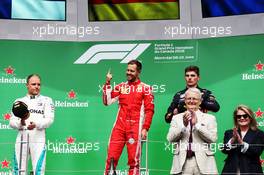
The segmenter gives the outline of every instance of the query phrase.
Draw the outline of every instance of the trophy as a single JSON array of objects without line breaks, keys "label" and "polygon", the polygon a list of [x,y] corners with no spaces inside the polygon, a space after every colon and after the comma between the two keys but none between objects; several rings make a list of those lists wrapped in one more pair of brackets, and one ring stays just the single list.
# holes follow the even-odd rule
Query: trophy
[{"label": "trophy", "polygon": [[[29,150],[29,134],[25,131],[27,131],[27,129],[25,125],[25,121],[29,116],[29,112],[28,107],[24,102],[20,101],[17,101],[13,104],[12,111],[14,115],[15,116],[21,119],[21,124],[22,126],[20,130],[23,132],[21,132],[20,145],[19,163],[19,165],[18,174],[21,175],[27,174],[28,172],[28,168]],[[22,167],[22,155],[25,150],[26,152],[26,158],[25,167]]]}]

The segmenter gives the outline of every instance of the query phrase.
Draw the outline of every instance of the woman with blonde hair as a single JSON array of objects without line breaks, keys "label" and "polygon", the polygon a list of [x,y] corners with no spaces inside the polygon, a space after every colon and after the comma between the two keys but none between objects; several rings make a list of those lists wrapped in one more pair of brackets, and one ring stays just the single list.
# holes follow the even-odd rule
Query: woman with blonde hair
[{"label": "woman with blonde hair", "polygon": [[248,106],[244,105],[240,105],[233,111],[234,128],[230,130],[225,131],[224,138],[224,149],[221,151],[226,154],[227,154],[227,158],[226,158],[224,167],[221,174],[237,174],[235,175],[244,174],[248,174],[252,175],[257,174],[263,174],[263,173],[260,161],[260,155],[262,154],[264,147],[264,132],[258,129],[256,120],[253,112]]}]

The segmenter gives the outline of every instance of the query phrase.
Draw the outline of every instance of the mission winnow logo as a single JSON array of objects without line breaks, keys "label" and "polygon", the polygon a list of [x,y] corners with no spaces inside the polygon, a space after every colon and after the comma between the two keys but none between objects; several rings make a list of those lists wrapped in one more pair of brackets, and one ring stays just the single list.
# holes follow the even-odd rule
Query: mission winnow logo
[{"label": "mission winnow logo", "polygon": [[74,64],[96,64],[101,61],[104,60],[121,60],[120,64],[121,63],[127,63],[131,60],[137,59],[151,44],[149,43],[143,43],[139,44],[97,44],[92,46],[75,61]]}]

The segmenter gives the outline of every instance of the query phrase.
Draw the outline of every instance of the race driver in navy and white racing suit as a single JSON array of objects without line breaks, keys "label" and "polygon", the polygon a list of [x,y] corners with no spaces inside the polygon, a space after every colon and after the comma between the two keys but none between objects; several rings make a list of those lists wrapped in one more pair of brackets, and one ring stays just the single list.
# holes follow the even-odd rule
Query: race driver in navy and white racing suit
[{"label": "race driver in navy and white racing suit", "polygon": [[126,72],[127,78],[127,82],[118,85],[111,89],[110,85],[110,81],[112,78],[112,74],[108,72],[104,88],[103,95],[103,102],[105,105],[109,105],[118,100],[119,104],[119,108],[116,121],[112,130],[111,136],[109,141],[108,150],[107,161],[106,159],[105,175],[108,175],[110,167],[111,160],[113,160],[113,168],[115,171],[119,159],[123,149],[126,144],[127,148],[128,158],[129,171],[129,175],[139,175],[140,164],[141,146],[141,139],[146,139],[147,133],[149,129],[151,124],[154,111],[154,105],[153,101],[154,99],[151,89],[151,87],[145,84],[140,81],[139,76],[142,66],[140,62],[136,60],[131,60],[128,64]]},{"label": "race driver in navy and white racing suit", "polygon": [[[45,171],[46,148],[45,143],[45,129],[49,127],[53,123],[54,119],[54,106],[51,98],[44,96],[40,95],[40,76],[36,74],[32,74],[28,76],[26,85],[28,90],[28,94],[24,97],[15,100],[17,101],[21,101],[25,103],[28,107],[30,115],[26,120],[21,119],[17,117],[12,113],[12,117],[10,119],[10,126],[15,129],[19,129],[18,133],[15,146],[14,171],[14,175],[26,175],[25,171],[19,174],[19,169],[26,170],[26,163],[27,153],[26,144],[23,144],[22,153],[22,158],[21,167],[19,167],[20,153],[20,148],[21,134],[23,134],[23,140],[26,141],[29,135],[29,153],[31,157],[32,164],[34,175],[44,175]],[[22,128],[26,128],[26,130],[22,130]]]}]

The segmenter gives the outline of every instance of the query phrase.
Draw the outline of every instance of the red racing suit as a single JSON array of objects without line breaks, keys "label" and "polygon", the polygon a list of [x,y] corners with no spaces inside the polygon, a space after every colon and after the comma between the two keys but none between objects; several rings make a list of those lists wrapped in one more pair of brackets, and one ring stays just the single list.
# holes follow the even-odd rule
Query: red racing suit
[{"label": "red racing suit", "polygon": [[129,171],[129,175],[139,175],[139,170],[141,151],[141,130],[144,129],[149,130],[154,112],[154,102],[153,104],[154,97],[151,90],[151,87],[145,84],[139,80],[135,82],[131,82],[121,83],[116,86],[112,89],[110,84],[105,84],[103,94],[103,102],[105,105],[109,105],[116,101],[119,101],[119,107],[117,117],[111,135],[108,146],[108,153],[105,170],[105,174],[108,174],[110,163],[111,158],[115,159],[114,160],[114,168],[116,168],[119,159],[123,149],[125,145],[127,146]]}]

